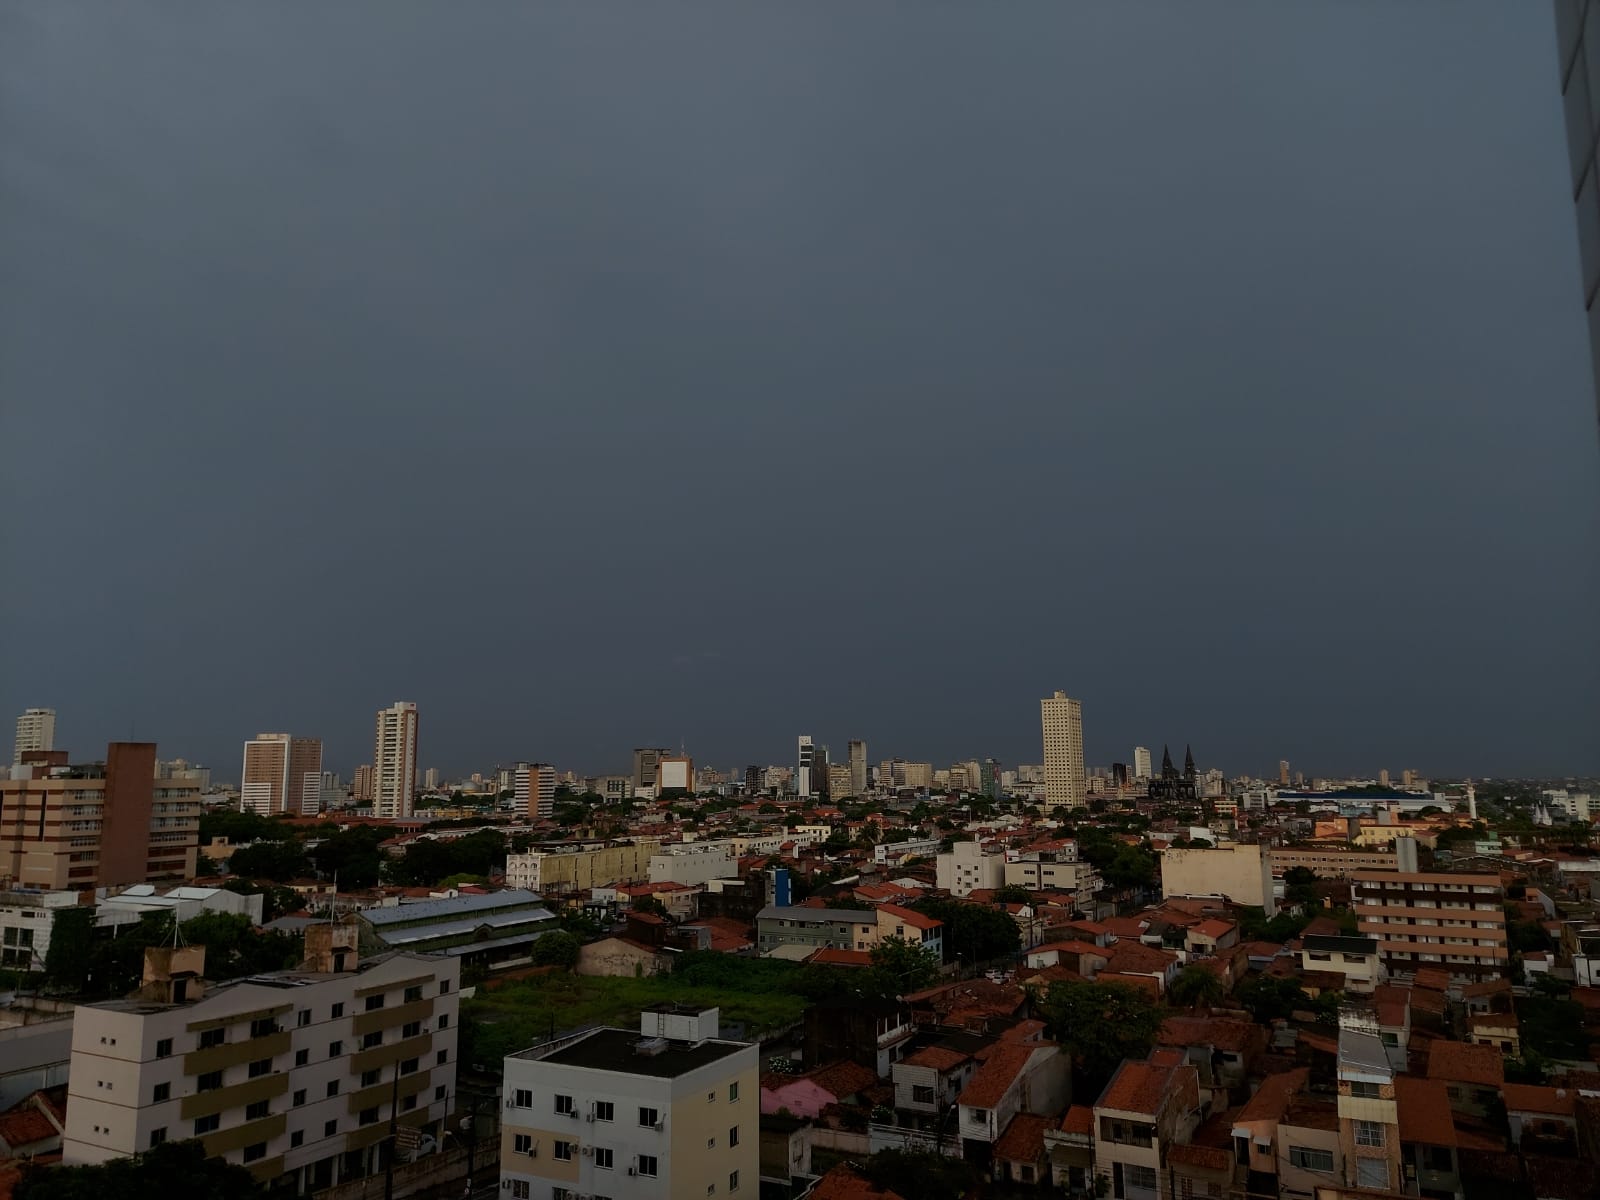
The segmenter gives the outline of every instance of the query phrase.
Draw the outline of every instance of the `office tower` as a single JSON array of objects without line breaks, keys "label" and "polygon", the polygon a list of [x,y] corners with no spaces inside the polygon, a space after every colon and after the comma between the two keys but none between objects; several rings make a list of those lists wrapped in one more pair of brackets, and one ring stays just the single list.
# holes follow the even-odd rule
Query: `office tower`
[{"label": "office tower", "polygon": [[668,748],[636,748],[633,752],[633,785],[635,790],[657,787],[660,760],[673,752]]},{"label": "office tower", "polygon": [[657,764],[656,786],[658,795],[668,790],[694,791],[694,763],[691,757],[672,755],[659,758]]},{"label": "office tower", "polygon": [[294,737],[286,733],[263,733],[245,744],[241,776],[241,810],[266,815],[285,813],[296,815],[315,815],[320,811],[322,786],[322,747],[319,739]]},{"label": "office tower", "polygon": [[358,964],[356,925],[317,924],[306,927],[306,966],[214,986],[202,979],[207,947],[196,945],[147,948],[142,987],[130,998],[78,1005],[73,1013],[63,1162],[75,1165],[135,1157],[164,1142],[196,1138],[204,1153],[244,1167],[274,1196],[294,1196],[377,1183],[392,1125],[399,1127],[399,1147],[439,1142],[455,1102],[460,958],[399,950]]},{"label": "office tower", "polygon": [[519,763],[514,772],[513,799],[513,810],[526,817],[547,818],[553,814],[555,791],[557,781],[555,768],[548,764],[530,763]]},{"label": "office tower", "polygon": [[720,1039],[718,1009],[696,1010],[664,1004],[643,1011],[636,1029],[600,1028],[558,1038],[505,1058],[499,1195],[507,1200],[574,1200],[579,1196],[620,1200],[683,1200],[702,1196],[715,1200],[738,1200],[759,1195],[760,1058],[757,1044]]},{"label": "office tower", "polygon": [[374,796],[373,784],[374,778],[374,767],[370,764],[364,764],[357,767],[353,778],[351,791],[352,799],[358,804],[371,804]]},{"label": "office tower", "polygon": [[324,811],[342,804],[348,797],[348,793],[344,783],[336,772],[323,771],[321,782],[321,807]]},{"label": "office tower", "polygon": [[849,741],[847,746],[848,764],[851,780],[851,794],[858,796],[865,795],[868,789],[867,747],[864,740],[857,739]]},{"label": "office tower", "polygon": [[424,771],[424,788],[429,791],[437,790],[440,784],[440,772],[438,768],[434,767],[430,767]]},{"label": "office tower", "polygon": [[1126,787],[1128,783],[1128,768],[1126,764],[1120,762],[1112,763],[1111,774],[1111,781],[1114,788],[1120,790]]},{"label": "office tower", "polygon": [[857,794],[852,791],[853,782],[851,768],[848,764],[829,764],[827,771],[828,796],[835,801]]},{"label": "office tower", "polygon": [[378,711],[376,722],[375,750],[372,774],[373,812],[374,817],[395,819],[411,817],[417,781],[418,711],[415,703],[397,701],[392,707]]},{"label": "office tower", "polygon": [[1084,807],[1088,801],[1082,732],[1081,703],[1058,690],[1052,697],[1041,700],[1041,714],[1045,763],[1046,804],[1052,807]]},{"label": "office tower", "polygon": [[1135,779],[1150,779],[1152,772],[1152,760],[1151,751],[1145,746],[1135,746],[1134,751],[1133,774]]},{"label": "office tower", "polygon": [[745,768],[744,777],[744,783],[745,791],[750,794],[755,794],[761,791],[763,787],[763,769],[757,765],[749,765]]},{"label": "office tower", "polygon": [[798,739],[797,768],[795,779],[795,792],[798,797],[807,798],[814,794],[812,775],[814,752],[813,738],[809,735],[800,735]]},{"label": "office tower", "polygon": [[1289,760],[1280,760],[1278,765],[1279,769],[1279,785],[1283,787],[1289,786],[1291,779],[1290,773],[1291,765]]},{"label": "office tower", "polygon": [[155,882],[181,882],[195,875],[201,788],[195,781],[155,778],[155,743],[110,743],[105,761],[70,765],[66,751],[29,751],[8,778],[0,778],[0,880],[16,886],[47,890],[80,889]]},{"label": "office tower", "polygon": [[17,719],[14,745],[13,764],[21,763],[23,754],[32,751],[49,751],[54,749],[55,722],[56,716],[55,710],[47,708],[27,708]]},{"label": "office tower", "polygon": [[992,799],[999,799],[1003,792],[1001,763],[990,757],[981,764],[979,786],[981,791]]},{"label": "office tower", "polygon": [[1595,159],[1596,136],[1600,129],[1600,6],[1580,0],[1555,0],[1559,77],[1563,97],[1571,171],[1568,182],[1576,207],[1582,290],[1595,374],[1600,389],[1600,168]]}]

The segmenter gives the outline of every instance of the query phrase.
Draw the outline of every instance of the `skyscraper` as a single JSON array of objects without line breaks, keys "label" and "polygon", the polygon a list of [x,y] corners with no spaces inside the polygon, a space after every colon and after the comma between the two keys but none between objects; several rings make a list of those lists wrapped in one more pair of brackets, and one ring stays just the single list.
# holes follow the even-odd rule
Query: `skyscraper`
[{"label": "skyscraper", "polygon": [[1078,808],[1087,804],[1087,788],[1082,731],[1081,703],[1058,690],[1052,697],[1041,700],[1041,712],[1045,766],[1046,804],[1052,807],[1064,806]]},{"label": "skyscraper", "polygon": [[539,818],[552,816],[557,779],[555,768],[549,764],[529,763],[519,763],[515,770],[513,791],[515,812],[525,816]]},{"label": "skyscraper", "polygon": [[357,804],[370,804],[373,799],[373,775],[374,767],[370,764],[361,764],[355,771],[352,783],[351,794]]},{"label": "skyscraper", "polygon": [[1291,779],[1291,765],[1289,760],[1280,760],[1279,765],[1279,785],[1283,787],[1289,786]]},{"label": "skyscraper", "polygon": [[440,772],[438,768],[434,767],[430,767],[425,770],[424,775],[424,788],[430,791],[436,790],[439,786],[440,782]]},{"label": "skyscraper", "polygon": [[797,797],[805,798],[814,795],[812,772],[814,755],[813,738],[809,735],[799,735],[798,742],[797,769],[795,780]]},{"label": "skyscraper", "polygon": [[403,818],[411,816],[417,781],[418,711],[415,703],[398,701],[392,706],[377,713],[372,777],[373,815],[382,818]]},{"label": "skyscraper", "polygon": [[1582,289],[1595,373],[1600,387],[1600,164],[1596,164],[1595,149],[1600,126],[1600,5],[1579,0],[1555,0],[1559,79],[1563,97],[1571,170],[1569,184],[1576,206]]},{"label": "skyscraper", "polygon": [[322,747],[320,739],[296,737],[286,733],[263,733],[245,744],[241,776],[241,811],[251,811],[264,815],[287,813],[298,815],[314,815],[321,810],[322,774]]},{"label": "skyscraper", "polygon": [[1134,751],[1133,771],[1135,779],[1150,779],[1152,772],[1152,759],[1150,750],[1143,746],[1135,746]]},{"label": "skyscraper", "polygon": [[633,785],[635,790],[656,787],[660,760],[673,752],[667,748],[636,748],[633,752]]},{"label": "skyscraper", "polygon": [[848,742],[848,764],[850,775],[850,794],[856,796],[864,796],[868,789],[867,750],[865,740],[856,739]]},{"label": "skyscraper", "polygon": [[13,759],[14,764],[21,763],[24,752],[33,751],[47,751],[54,750],[55,710],[47,708],[28,708],[17,718]]}]

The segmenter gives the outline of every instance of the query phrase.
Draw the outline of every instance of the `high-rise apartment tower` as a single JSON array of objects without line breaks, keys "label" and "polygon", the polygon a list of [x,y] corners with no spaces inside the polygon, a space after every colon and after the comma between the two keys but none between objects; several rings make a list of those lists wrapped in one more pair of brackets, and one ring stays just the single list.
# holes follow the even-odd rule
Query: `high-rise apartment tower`
[{"label": "high-rise apartment tower", "polygon": [[295,815],[316,815],[321,809],[322,773],[322,747],[320,739],[296,737],[286,733],[263,733],[245,744],[241,776],[241,811],[250,811],[265,815],[288,813]]},{"label": "high-rise apartment tower", "polygon": [[55,710],[47,708],[28,708],[17,718],[13,759],[14,764],[21,763],[23,754],[30,751],[48,751],[54,749],[55,722],[56,716]]},{"label": "high-rise apartment tower", "polygon": [[1041,712],[1045,765],[1046,805],[1053,807],[1083,808],[1087,802],[1087,788],[1082,731],[1081,703],[1058,690],[1052,697],[1041,700]]},{"label": "high-rise apartment tower", "polygon": [[374,816],[384,818],[405,818],[411,816],[417,781],[418,713],[416,703],[398,701],[392,706],[377,713],[372,777],[372,803]]}]

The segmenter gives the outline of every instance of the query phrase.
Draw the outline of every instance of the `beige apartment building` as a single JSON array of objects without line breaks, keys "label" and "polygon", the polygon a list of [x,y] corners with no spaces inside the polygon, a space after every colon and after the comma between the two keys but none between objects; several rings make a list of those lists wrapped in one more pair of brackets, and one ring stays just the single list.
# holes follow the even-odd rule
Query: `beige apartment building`
[{"label": "beige apartment building", "polygon": [[418,709],[415,703],[397,701],[394,705],[378,712],[376,720],[375,748],[371,779],[373,816],[395,819],[411,817],[417,785]]},{"label": "beige apartment building", "polygon": [[1352,896],[1360,934],[1377,938],[1384,965],[1392,977],[1409,978],[1422,966],[1444,968],[1453,979],[1470,982],[1503,976],[1510,971],[1510,957],[1503,891],[1498,875],[1400,872],[1356,872],[1352,877]]},{"label": "beige apartment building", "polygon": [[286,733],[262,733],[245,744],[241,776],[241,810],[266,815],[286,814],[315,816],[321,810],[322,746],[320,739],[296,737]]},{"label": "beige apartment building", "polygon": [[549,895],[566,894],[622,884],[649,881],[651,857],[660,852],[660,840],[648,838],[633,842],[586,849],[540,851],[508,855],[506,863],[506,885]]},{"label": "beige apartment building", "polygon": [[1160,854],[1162,898],[1220,896],[1238,904],[1261,907],[1269,918],[1277,913],[1270,855],[1258,844],[1236,844],[1218,848],[1168,849]]},{"label": "beige apartment building", "polygon": [[438,1137],[454,1091],[459,959],[398,952],[358,962],[355,925],[313,925],[307,929],[307,960],[302,968],[211,987],[203,979],[204,947],[156,948],[148,951],[142,989],[126,1000],[78,1006],[74,1015],[64,1163],[84,1164],[137,1154],[165,1141],[198,1138],[208,1154],[248,1167],[257,1178],[288,1194],[303,1194],[376,1173],[391,1119],[421,1137]]},{"label": "beige apartment building", "polygon": [[193,878],[197,859],[200,792],[198,781],[155,778],[156,743],[110,743],[105,762],[69,764],[67,751],[32,751],[0,781],[0,886],[56,890],[181,881]]},{"label": "beige apartment building", "polygon": [[505,1062],[500,1163],[502,1200],[755,1200],[759,1193],[759,1046],[717,1038],[720,1012],[661,1005],[641,1012],[639,1029],[600,1028],[561,1038],[508,1057]]},{"label": "beige apartment building", "polygon": [[1297,867],[1309,868],[1319,879],[1341,880],[1350,878],[1356,871],[1399,870],[1398,856],[1393,849],[1378,851],[1325,847],[1327,848],[1303,847],[1275,847],[1270,851],[1271,864],[1274,871],[1281,874]]},{"label": "beige apartment building", "polygon": [[1082,728],[1081,702],[1067,697],[1064,692],[1057,690],[1052,697],[1041,700],[1041,713],[1044,753],[1046,804],[1052,807],[1082,808],[1087,804],[1087,785]]},{"label": "beige apartment building", "polygon": [[56,715],[55,710],[47,708],[29,708],[17,717],[12,764],[21,763],[25,753],[40,751],[49,751],[54,749]]}]

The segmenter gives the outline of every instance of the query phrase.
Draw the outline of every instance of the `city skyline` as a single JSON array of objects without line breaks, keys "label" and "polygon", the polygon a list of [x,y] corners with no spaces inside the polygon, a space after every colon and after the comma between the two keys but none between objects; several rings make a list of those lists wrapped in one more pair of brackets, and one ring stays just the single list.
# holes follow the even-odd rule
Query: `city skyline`
[{"label": "city skyline", "polygon": [[[613,768],[632,745],[689,743],[699,761],[788,760],[798,730],[839,751],[851,736],[904,756],[1032,758],[1035,699],[1062,685],[1085,700],[1088,760],[1123,761],[1131,744],[1193,743],[1209,762],[1548,774],[1596,769],[1600,475],[1553,22],[1547,5],[1452,4],[1442,45],[1438,7],[1259,6],[1218,13],[1171,6],[1041,6],[1003,22],[976,8],[906,20],[896,9],[639,12],[626,40],[599,9],[520,6],[414,16],[374,45],[351,17],[311,43],[271,9],[213,13],[204,56],[185,54],[186,18],[81,23],[71,3],[29,6],[0,63],[31,103],[0,114],[5,143],[50,165],[17,172],[0,258],[25,315],[0,327],[4,445],[71,448],[72,488],[61,487],[62,454],[16,455],[0,481],[0,508],[21,513],[0,618],[17,631],[0,688],[8,712],[44,702],[75,714],[57,740],[77,752],[131,735],[221,766],[257,730],[306,729],[344,771],[363,760],[364,712],[403,694],[429,714],[423,758],[447,771],[523,756]],[[472,70],[448,72],[424,102],[393,59],[427,61],[446,35]],[[828,554],[830,587],[793,587],[793,546]],[[258,570],[266,525],[275,578],[317,582],[289,593],[240,584]],[[120,582],[116,589],[63,587],[68,557]],[[262,107],[292,59],[302,103]],[[373,603],[378,578],[406,602]]]}]

